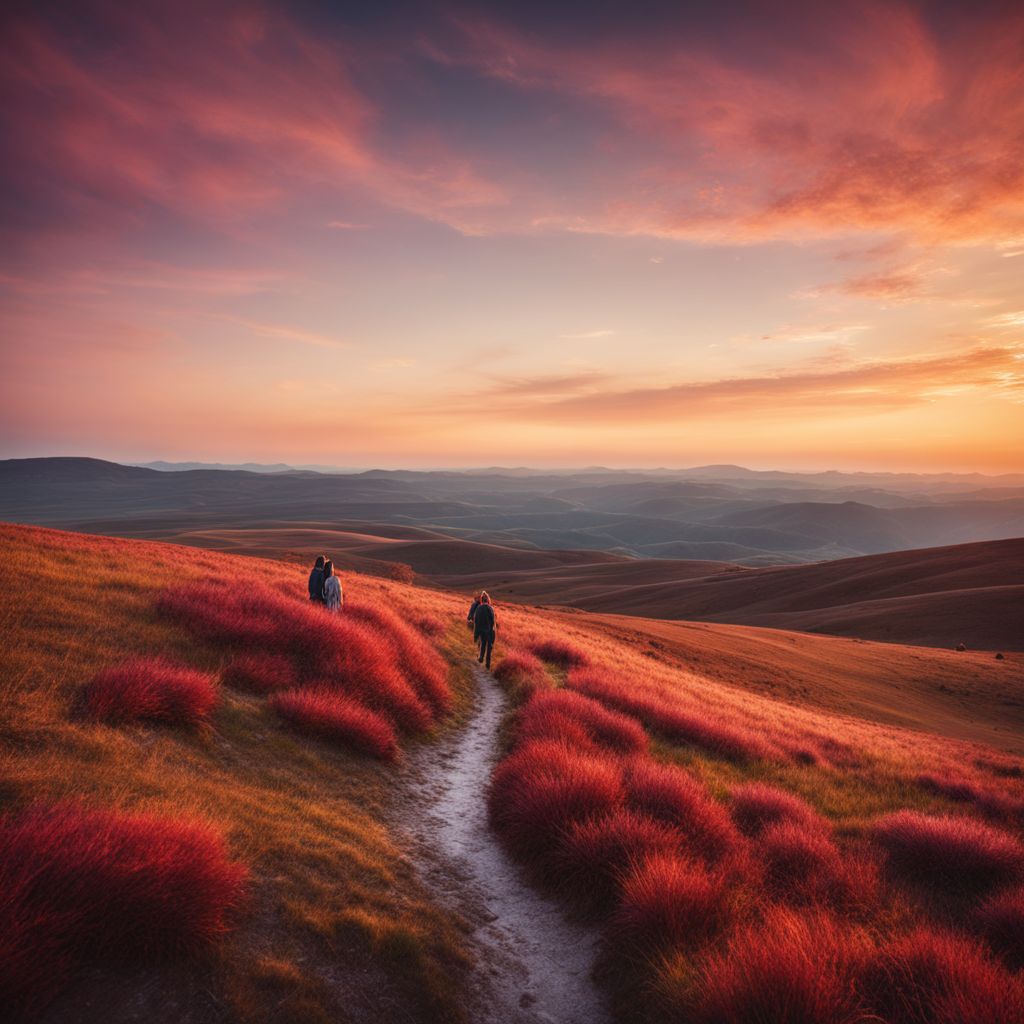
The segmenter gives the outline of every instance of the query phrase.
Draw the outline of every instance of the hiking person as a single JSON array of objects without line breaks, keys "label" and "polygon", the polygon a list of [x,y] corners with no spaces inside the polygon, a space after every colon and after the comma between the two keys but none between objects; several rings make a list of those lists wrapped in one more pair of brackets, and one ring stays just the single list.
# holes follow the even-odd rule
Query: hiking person
[{"label": "hiking person", "polygon": [[323,591],[324,581],[325,556],[321,555],[316,558],[315,564],[310,574],[308,583],[309,597],[312,602],[321,604],[324,603]]},{"label": "hiking person", "polygon": [[496,635],[496,615],[488,594],[484,590],[479,597],[479,602],[472,619],[474,627],[474,639],[480,643],[480,651],[478,662],[485,663],[487,669],[490,669],[492,651]]},{"label": "hiking person", "polygon": [[340,611],[343,603],[343,594],[340,580],[334,573],[333,561],[329,559],[325,563],[323,571],[324,576],[323,591],[323,600],[328,611],[336,613]]},{"label": "hiking person", "polygon": [[480,604],[480,593],[474,593],[472,602],[467,615],[467,624],[471,630],[474,628],[474,620],[476,612]]}]

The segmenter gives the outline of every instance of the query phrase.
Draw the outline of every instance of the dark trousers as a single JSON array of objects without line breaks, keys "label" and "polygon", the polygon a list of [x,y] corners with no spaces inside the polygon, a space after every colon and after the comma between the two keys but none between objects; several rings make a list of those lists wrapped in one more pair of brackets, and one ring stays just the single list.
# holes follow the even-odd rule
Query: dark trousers
[{"label": "dark trousers", "polygon": [[489,634],[483,634],[477,637],[480,647],[480,652],[478,661],[485,662],[487,668],[490,669],[491,658],[495,637],[493,632]]}]

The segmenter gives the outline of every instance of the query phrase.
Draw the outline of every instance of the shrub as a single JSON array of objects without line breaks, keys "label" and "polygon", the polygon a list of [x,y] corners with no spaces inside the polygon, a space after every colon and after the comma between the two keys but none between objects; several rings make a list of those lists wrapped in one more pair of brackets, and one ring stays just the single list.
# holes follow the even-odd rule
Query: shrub
[{"label": "shrub", "polygon": [[1024,968],[1024,889],[1018,888],[996,894],[984,903],[976,914],[976,924],[991,948],[996,952],[1014,969]]},{"label": "shrub", "polygon": [[545,641],[535,642],[529,645],[529,649],[536,657],[564,668],[569,668],[590,665],[590,657],[586,652],[568,641],[556,639],[550,639]]},{"label": "shrub", "polygon": [[644,758],[635,758],[628,763],[625,775],[627,803],[632,807],[662,821],[679,827],[684,835],[687,850],[711,862],[716,862],[737,849],[742,841],[725,808],[711,797],[704,785],[685,771]]},{"label": "shrub", "polygon": [[87,711],[91,717],[103,721],[149,721],[188,725],[197,725],[207,721],[219,698],[214,680],[210,675],[158,658],[135,657],[101,670],[87,685],[85,693]]},{"label": "shrub", "polygon": [[567,682],[569,687],[616,709],[639,718],[645,725],[672,740],[692,744],[724,758],[742,763],[773,756],[772,750],[762,738],[750,730],[721,722],[711,713],[687,712],[673,705],[669,700],[640,691],[606,670],[593,668],[576,668],[570,672]]},{"label": "shrub", "polygon": [[0,1002],[14,1015],[33,1020],[79,967],[118,958],[143,962],[208,946],[226,930],[229,912],[241,901],[247,872],[242,866],[229,860],[222,837],[207,824],[63,804],[33,808],[0,820]]},{"label": "shrub", "polygon": [[731,917],[724,876],[692,860],[670,853],[650,853],[631,868],[622,880],[619,906],[612,922],[611,933],[616,944],[626,943],[642,951],[652,947],[692,947],[702,944],[724,929]]},{"label": "shrub", "polygon": [[978,943],[965,937],[919,928],[883,947],[872,959],[865,972],[864,985],[871,1008],[889,1024],[1001,1024],[1024,1020],[1024,990],[1019,980],[987,958]]},{"label": "shrub", "polygon": [[731,795],[732,817],[741,831],[747,836],[757,836],[769,825],[781,822],[791,822],[802,826],[807,829],[815,827],[827,828],[827,822],[804,800],[792,793],[763,783],[748,783],[733,789]]},{"label": "shrub", "polygon": [[333,741],[340,742],[362,753],[384,760],[394,760],[399,752],[394,730],[386,719],[350,698],[335,692],[311,689],[304,689],[277,694],[271,698],[271,705],[277,714],[298,729]]},{"label": "shrub", "polygon": [[838,849],[825,832],[816,828],[808,829],[792,821],[780,821],[766,827],[760,835],[756,848],[762,857],[765,868],[765,884],[773,894],[788,901],[814,900],[825,892],[841,874],[841,859]]},{"label": "shrub", "polygon": [[919,879],[949,892],[981,892],[1019,878],[1024,870],[1024,846],[1013,836],[973,819],[953,816],[933,817],[910,811],[902,811],[884,817],[875,822],[870,831],[871,837],[884,851],[889,867],[896,873],[915,880]]},{"label": "shrub", "polygon": [[609,758],[578,751],[556,741],[533,741],[523,745],[498,766],[492,779],[488,802],[491,821],[510,849],[524,859],[542,860],[552,854],[559,835],[574,822],[595,816],[616,806],[622,799],[621,769]]},{"label": "shrub", "polygon": [[864,955],[864,942],[856,935],[841,928],[832,918],[820,913],[798,913],[781,907],[770,911],[763,922],[750,922],[734,933],[724,950],[708,955],[697,967],[690,1015],[682,1014],[679,1007],[670,1007],[682,1019],[700,1024],[852,1024],[863,1020],[854,982]]},{"label": "shrub", "polygon": [[535,694],[520,713],[517,734],[521,741],[530,739],[557,738],[576,739],[581,731],[586,745],[590,742],[621,752],[636,752],[647,748],[647,735],[635,719],[607,709],[597,702],[575,692],[561,690]]},{"label": "shrub", "polygon": [[292,688],[298,685],[298,675],[294,665],[286,656],[269,655],[240,655],[233,658],[223,672],[222,678],[225,683],[240,689],[249,690],[264,694]]},{"label": "shrub", "polygon": [[536,656],[525,650],[515,649],[508,652],[501,660],[494,671],[494,677],[502,684],[527,695],[551,687],[552,683],[542,663]]},{"label": "shrub", "polygon": [[654,853],[680,853],[680,835],[670,826],[626,808],[616,807],[602,814],[570,823],[561,838],[559,856],[559,876],[564,892],[566,885],[578,902],[595,908],[606,906],[616,895],[619,880],[633,864]]}]

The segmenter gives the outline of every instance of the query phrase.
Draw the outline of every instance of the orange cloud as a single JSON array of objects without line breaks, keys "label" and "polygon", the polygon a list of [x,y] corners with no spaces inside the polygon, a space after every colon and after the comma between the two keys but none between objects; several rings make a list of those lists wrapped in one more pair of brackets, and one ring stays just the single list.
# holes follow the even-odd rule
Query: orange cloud
[{"label": "orange cloud", "polygon": [[912,407],[953,389],[980,388],[1005,398],[1024,399],[1024,349],[1016,346],[987,346],[956,354],[857,364],[836,369],[813,364],[792,373],[620,390],[595,390],[593,378],[554,379],[549,388],[539,379],[527,387],[502,385],[487,390],[472,401],[476,408],[502,417],[513,416],[536,422],[619,423],[645,421],[683,422],[696,417],[721,416],[734,419],[792,418],[793,411],[828,411],[843,410],[882,411]]}]

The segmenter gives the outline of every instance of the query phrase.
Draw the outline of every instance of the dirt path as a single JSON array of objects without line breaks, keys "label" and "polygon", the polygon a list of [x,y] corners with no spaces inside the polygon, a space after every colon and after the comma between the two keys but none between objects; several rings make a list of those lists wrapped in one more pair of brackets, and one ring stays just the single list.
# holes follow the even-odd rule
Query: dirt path
[{"label": "dirt path", "polygon": [[602,1024],[611,1020],[606,1005],[590,977],[597,954],[599,932],[567,920],[558,905],[540,896],[497,842],[487,825],[486,788],[494,765],[505,698],[492,676],[473,664],[477,695],[471,719],[457,732],[409,757],[404,773],[408,793],[403,808],[415,816],[402,822],[415,848],[423,879],[441,904],[457,910],[468,921],[478,966],[474,997],[480,1001],[472,1016],[474,1021],[510,1024]]}]

